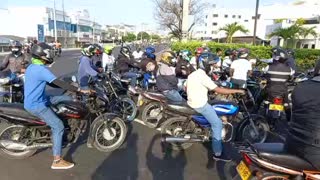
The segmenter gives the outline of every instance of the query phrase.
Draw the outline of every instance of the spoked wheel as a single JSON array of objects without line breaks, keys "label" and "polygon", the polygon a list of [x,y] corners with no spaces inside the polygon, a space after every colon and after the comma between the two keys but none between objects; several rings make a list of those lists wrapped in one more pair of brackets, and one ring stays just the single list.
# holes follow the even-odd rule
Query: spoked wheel
[{"label": "spoked wheel", "polygon": [[241,140],[247,140],[252,143],[261,143],[265,142],[268,136],[268,133],[270,130],[268,123],[266,122],[264,117],[263,116],[255,115],[251,115],[253,121],[256,128],[258,132],[258,134],[256,134],[256,133],[250,122],[251,121],[246,121],[241,131]]},{"label": "spoked wheel", "polygon": [[[184,138],[186,134],[185,133],[184,124],[186,123],[186,119],[184,118],[178,117],[174,117],[169,119],[162,125],[161,132],[162,139],[163,138],[169,137]],[[182,150],[190,148],[192,145],[192,143],[174,142],[166,142],[170,144],[170,148],[174,150]]]},{"label": "spoked wheel", "polygon": [[104,121],[102,117],[98,122],[97,122],[94,130],[95,134],[94,147],[98,149],[99,151],[108,152],[114,151],[120,147],[124,141],[126,136],[127,130],[126,123],[125,125],[124,121],[117,117],[114,117],[112,120],[108,121]]},{"label": "spoked wheel", "polygon": [[159,124],[159,123],[163,116],[162,109],[162,107],[160,103],[158,102],[152,102],[145,106],[145,107],[142,113],[142,119],[145,124],[149,127],[152,128],[156,128]]},{"label": "spoked wheel", "polygon": [[[25,143],[27,144],[28,139],[30,139],[32,138],[30,133],[22,134],[22,130],[24,129],[24,126],[14,125],[9,124],[2,122],[0,123],[1,125],[0,140],[4,140],[13,141],[21,143]],[[3,148],[0,149],[0,154],[5,157],[11,159],[24,159],[33,155],[37,151],[36,149],[30,150],[11,150]]]},{"label": "spoked wheel", "polygon": [[261,180],[289,180],[290,178],[286,175],[277,174],[273,173],[266,173],[262,176],[264,177],[261,177]]},{"label": "spoked wheel", "polygon": [[129,98],[125,97],[123,97],[116,100],[111,103],[111,112],[116,114],[120,115],[122,119],[129,121],[129,122],[134,120],[136,116],[137,112],[137,107],[134,101]]}]

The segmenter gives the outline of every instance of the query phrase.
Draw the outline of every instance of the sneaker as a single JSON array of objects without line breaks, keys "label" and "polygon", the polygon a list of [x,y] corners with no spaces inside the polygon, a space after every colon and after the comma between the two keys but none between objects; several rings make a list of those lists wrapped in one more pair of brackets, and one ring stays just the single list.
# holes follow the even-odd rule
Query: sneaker
[{"label": "sneaker", "polygon": [[224,155],[224,154],[218,156],[218,155],[213,154],[213,160],[217,161],[230,162],[231,162],[231,159],[229,157],[225,156]]},{"label": "sneaker", "polygon": [[62,159],[58,160],[55,160],[52,164],[51,169],[69,169],[73,167],[74,167],[74,163],[71,163],[66,161]]}]

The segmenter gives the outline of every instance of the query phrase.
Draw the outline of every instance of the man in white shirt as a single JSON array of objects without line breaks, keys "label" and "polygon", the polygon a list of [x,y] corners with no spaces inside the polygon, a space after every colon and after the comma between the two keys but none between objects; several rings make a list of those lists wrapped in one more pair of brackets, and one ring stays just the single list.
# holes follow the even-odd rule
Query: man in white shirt
[{"label": "man in white shirt", "polygon": [[198,58],[201,58],[199,69],[191,73],[188,77],[186,84],[187,93],[188,101],[188,105],[196,111],[201,114],[207,119],[211,126],[212,134],[212,140],[213,158],[218,161],[218,160],[225,161],[230,161],[230,159],[222,156],[222,137],[221,137],[223,125],[221,120],[220,120],[212,106],[208,104],[208,91],[214,91],[221,94],[230,94],[239,93],[243,94],[245,92],[242,90],[229,89],[223,88],[219,88],[211,79],[207,74],[211,71],[213,65],[218,62],[214,54],[210,53],[204,53]]},{"label": "man in white shirt", "polygon": [[134,51],[132,55],[133,55],[134,59],[141,59],[143,54],[143,51],[142,53],[141,48],[139,48],[135,51]]},{"label": "man in white shirt", "polygon": [[104,50],[102,58],[102,68],[106,71],[107,71],[111,72],[113,69],[113,67],[115,60],[114,56],[112,55],[113,47],[111,46],[106,46],[105,45]]},{"label": "man in white shirt", "polygon": [[249,75],[250,76],[252,72],[252,66],[250,62],[248,60],[249,54],[249,50],[244,48],[238,50],[238,55],[239,59],[233,61],[230,68],[231,84],[232,82],[235,88],[245,89],[247,85],[247,80]]}]

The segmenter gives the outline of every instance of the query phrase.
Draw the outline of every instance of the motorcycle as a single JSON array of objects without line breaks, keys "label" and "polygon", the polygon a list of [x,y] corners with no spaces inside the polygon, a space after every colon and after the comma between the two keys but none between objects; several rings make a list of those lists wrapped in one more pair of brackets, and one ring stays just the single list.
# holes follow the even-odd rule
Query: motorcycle
[{"label": "motorcycle", "polygon": [[[63,101],[55,105],[51,106],[52,109],[63,122],[65,127],[65,131],[63,137],[63,144],[67,146],[77,142],[78,138],[86,132],[89,125],[89,134],[87,140],[87,147],[94,147],[98,150],[104,152],[110,152],[119,148],[125,140],[127,131],[127,127],[124,121],[115,114],[106,112],[105,105],[101,105],[101,100],[105,100],[106,97],[103,91],[96,88],[96,94],[91,95],[81,102],[75,101]],[[0,128],[0,154],[6,158],[17,159],[23,159],[31,156],[36,153],[36,151],[40,149],[52,147],[52,134],[49,126],[43,121],[37,117],[29,113],[23,108],[23,104],[17,104],[2,103],[0,106],[0,115],[1,119]]]},{"label": "motorcycle", "polygon": [[224,169],[227,179],[243,179],[241,180],[258,179],[264,180],[271,179],[282,179],[286,180],[293,179],[319,179],[320,175],[320,170],[315,168],[310,162],[293,154],[288,154],[285,150],[284,144],[280,143],[266,143],[256,144],[246,143],[245,145],[241,144],[236,146],[242,157],[239,161],[233,161],[227,164]]},{"label": "motorcycle", "polygon": [[[164,122],[161,129],[162,141],[171,144],[172,149],[177,150],[186,149],[192,146],[193,143],[210,141],[211,135],[212,134],[210,124],[202,115],[197,113],[194,109],[190,108],[187,104],[183,103],[177,104],[171,103],[173,104],[166,104],[164,113],[168,112],[176,114],[176,116],[169,119]],[[242,141],[247,140],[251,142],[264,142],[267,138],[269,127],[263,116],[255,115],[250,114],[241,95],[235,95],[235,99],[237,99],[237,104],[232,102],[212,102],[210,103],[223,123],[222,140],[226,142],[235,141]],[[243,109],[243,113],[239,113],[241,108]]]},{"label": "motorcycle", "polygon": [[23,95],[24,89],[24,74],[19,74],[9,73],[11,74],[3,73],[5,74],[1,74],[0,83],[0,92],[1,102],[16,103],[23,103],[24,99],[24,93]]}]

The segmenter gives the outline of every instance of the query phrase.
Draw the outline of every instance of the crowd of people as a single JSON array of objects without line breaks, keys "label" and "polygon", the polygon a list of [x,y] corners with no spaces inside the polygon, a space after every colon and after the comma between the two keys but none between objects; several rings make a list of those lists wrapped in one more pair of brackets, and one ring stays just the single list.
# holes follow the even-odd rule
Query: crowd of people
[{"label": "crowd of people", "polygon": [[[61,159],[62,137],[64,129],[62,122],[52,110],[49,105],[71,98],[66,96],[48,97],[45,92],[46,84],[75,92],[90,93],[88,82],[90,77],[97,78],[98,74],[112,71],[118,73],[121,77],[130,79],[129,91],[137,94],[137,70],[147,73],[152,73],[156,78],[157,89],[166,96],[168,100],[176,102],[186,101],[188,105],[207,119],[211,126],[212,132],[212,142],[213,158],[217,160],[228,161],[229,157],[224,153],[221,139],[222,123],[213,108],[208,103],[208,91],[213,91],[220,94],[246,94],[247,80],[251,75],[256,61],[250,59],[250,52],[247,48],[222,50],[218,48],[213,52],[206,46],[196,48],[193,54],[190,50],[179,50],[178,52],[168,51],[161,53],[157,61],[154,47],[147,47],[144,51],[137,49],[133,54],[130,48],[125,46],[121,47],[117,59],[113,55],[114,46],[107,46],[103,47],[101,62],[97,63],[93,60],[99,48],[93,44],[88,44],[82,48],[78,71],[78,79],[79,87],[75,87],[57,78],[47,67],[53,62],[51,48],[48,44],[42,43],[34,44],[31,50],[31,65],[23,53],[21,43],[14,41],[11,48],[12,53],[8,55],[0,66],[0,70],[9,70],[14,73],[25,73],[24,98],[24,106],[27,111],[43,120],[51,127],[53,134],[53,159],[52,169],[65,169],[72,168],[74,164]],[[320,103],[317,94],[319,90],[319,77],[320,62],[316,66],[313,79],[297,86],[293,94],[293,109],[287,108],[287,118],[291,123],[289,131],[291,135],[287,142],[288,151],[308,159],[320,168],[318,130],[319,124],[317,120],[320,114],[317,108]],[[265,96],[260,99],[260,103],[266,98],[280,95],[287,98],[287,83],[295,73],[294,52],[277,47],[272,49],[272,58],[267,67],[263,70],[268,81]],[[233,85],[234,89],[223,88],[216,86],[216,72],[226,75],[221,77],[225,77],[224,81],[230,81]],[[178,91],[178,78],[187,79],[184,85],[187,95],[187,99],[183,98]]]}]

